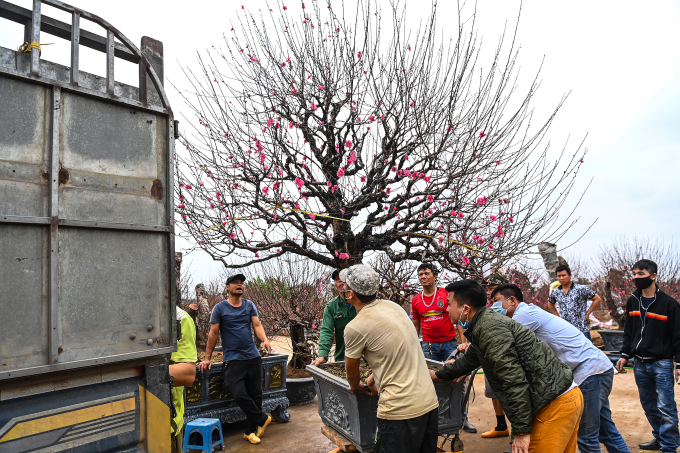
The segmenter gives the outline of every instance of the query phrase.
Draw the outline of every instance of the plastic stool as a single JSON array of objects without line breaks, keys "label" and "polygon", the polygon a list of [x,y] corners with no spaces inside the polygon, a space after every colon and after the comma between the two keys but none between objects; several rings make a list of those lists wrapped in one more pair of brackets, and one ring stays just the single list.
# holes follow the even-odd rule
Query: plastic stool
[{"label": "plastic stool", "polygon": [[188,423],[185,428],[182,451],[185,453],[189,450],[195,449],[203,451],[205,453],[211,453],[215,446],[221,446],[221,451],[225,448],[221,426],[219,419],[199,418]]}]

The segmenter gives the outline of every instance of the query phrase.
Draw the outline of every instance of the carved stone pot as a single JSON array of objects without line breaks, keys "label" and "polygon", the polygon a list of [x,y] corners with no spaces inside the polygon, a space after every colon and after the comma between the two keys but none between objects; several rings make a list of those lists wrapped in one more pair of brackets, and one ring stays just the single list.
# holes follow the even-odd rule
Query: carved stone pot
[{"label": "carved stone pot", "polygon": [[[621,350],[623,345],[623,338],[624,332],[620,330],[599,330],[598,332],[603,340],[605,353],[615,365],[621,357],[622,358]],[[630,358],[628,365],[634,365],[634,358]]]},{"label": "carved stone pot", "polygon": [[[374,442],[377,425],[377,414],[379,395],[370,397],[362,392],[351,392],[346,381],[335,376],[323,370],[325,363],[318,367],[308,366],[307,370],[312,374],[318,396],[318,411],[324,423],[340,433],[356,446],[360,452],[372,452],[374,448]],[[452,386],[441,380],[435,383],[435,389],[439,403],[438,431],[439,435],[448,434],[457,434],[463,425],[462,408],[464,393],[465,381]],[[442,363],[426,359],[427,364],[442,368]]]},{"label": "carved stone pot", "polygon": [[287,378],[286,383],[287,397],[291,406],[308,404],[314,401],[317,393],[313,377],[307,378]]}]

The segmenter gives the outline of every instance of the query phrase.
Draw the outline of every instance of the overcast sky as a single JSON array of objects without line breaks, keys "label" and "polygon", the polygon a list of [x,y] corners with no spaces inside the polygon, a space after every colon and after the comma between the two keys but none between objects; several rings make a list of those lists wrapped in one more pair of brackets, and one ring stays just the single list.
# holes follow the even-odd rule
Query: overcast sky
[{"label": "overcast sky", "polygon": [[[541,87],[534,99],[537,116],[544,119],[566,92],[570,95],[547,136],[555,153],[564,146],[568,137],[567,152],[573,153],[584,138],[588,153],[572,195],[577,197],[588,183],[592,183],[577,212],[580,221],[558,245],[560,249],[574,242],[598,218],[591,230],[569,250],[567,254],[593,258],[601,245],[623,235],[647,236],[671,242],[680,217],[680,159],[677,154],[680,148],[680,1],[637,2],[616,0],[554,2],[523,0],[517,42],[521,47],[519,62],[522,77],[527,84],[543,61]],[[166,90],[177,118],[188,111],[168,80],[182,89],[189,88],[179,67],[195,65],[196,52],[222,42],[222,33],[229,31],[242,3],[250,10],[268,8],[263,0],[197,2],[148,0],[134,1],[71,0],[72,4],[105,19],[138,45],[143,34],[164,42]],[[506,23],[513,29],[520,7],[518,0],[479,0],[477,4],[477,31],[488,51],[494,47]],[[23,34],[20,26],[0,18],[0,46],[14,48],[21,44]],[[81,48],[81,70],[105,75],[105,54]],[[69,47],[66,41],[46,36],[42,41],[57,43],[44,49],[43,58],[68,64]],[[221,267],[204,254],[195,252],[186,260],[197,275],[207,276]],[[455,1],[440,2],[438,27],[445,36],[452,36],[456,29],[446,29],[456,18]],[[116,79],[137,86],[135,66],[116,59]],[[426,12],[429,2],[411,1],[406,4],[416,27],[419,14]],[[45,6],[43,14],[67,21],[69,16]],[[300,12],[300,2],[285,2],[293,15]],[[101,33],[101,28],[83,21],[82,28]],[[31,2],[27,0],[8,0],[29,9]],[[465,8],[465,15],[472,14],[474,3]],[[187,242],[177,241],[177,248],[186,247]],[[274,1],[268,7],[279,8]]]}]

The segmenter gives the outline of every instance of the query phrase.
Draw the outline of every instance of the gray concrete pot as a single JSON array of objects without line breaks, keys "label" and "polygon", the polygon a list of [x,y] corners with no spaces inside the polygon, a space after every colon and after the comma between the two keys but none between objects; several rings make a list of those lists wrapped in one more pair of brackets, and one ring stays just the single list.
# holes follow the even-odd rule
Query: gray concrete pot
[{"label": "gray concrete pot", "polygon": [[313,377],[307,378],[286,378],[286,384],[287,396],[289,403],[291,406],[308,404],[314,401],[317,393]]},{"label": "gray concrete pot", "polygon": [[[377,421],[378,395],[370,397],[362,392],[351,392],[346,381],[323,370],[325,363],[318,367],[308,366],[307,369],[313,376],[318,396],[318,412],[324,423],[337,431],[349,440],[362,452],[373,452],[374,444]],[[457,434],[463,426],[462,409],[464,382],[452,386],[442,381],[434,382],[439,405],[438,429],[439,435],[448,434]],[[442,367],[443,363],[426,359],[427,364]]]}]

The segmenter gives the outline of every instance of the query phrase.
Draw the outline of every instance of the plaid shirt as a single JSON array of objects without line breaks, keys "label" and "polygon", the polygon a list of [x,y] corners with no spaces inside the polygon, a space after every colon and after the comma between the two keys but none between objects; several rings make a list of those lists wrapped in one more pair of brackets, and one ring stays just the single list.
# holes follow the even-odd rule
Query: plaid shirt
[{"label": "plaid shirt", "polygon": [[585,319],[587,311],[587,301],[596,297],[596,292],[588,286],[572,283],[566,295],[561,285],[550,292],[549,303],[556,304],[561,317],[570,323],[584,333],[591,331]]}]

